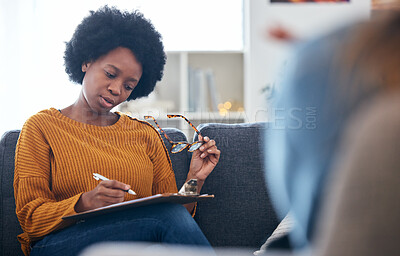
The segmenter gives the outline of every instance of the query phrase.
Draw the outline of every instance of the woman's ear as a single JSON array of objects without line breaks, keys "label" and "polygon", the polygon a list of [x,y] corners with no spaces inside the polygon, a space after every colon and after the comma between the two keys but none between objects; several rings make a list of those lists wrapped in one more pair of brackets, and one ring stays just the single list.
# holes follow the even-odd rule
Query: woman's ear
[{"label": "woman's ear", "polygon": [[89,62],[84,62],[82,65],[82,72],[84,72],[85,73],[89,67],[91,63]]}]

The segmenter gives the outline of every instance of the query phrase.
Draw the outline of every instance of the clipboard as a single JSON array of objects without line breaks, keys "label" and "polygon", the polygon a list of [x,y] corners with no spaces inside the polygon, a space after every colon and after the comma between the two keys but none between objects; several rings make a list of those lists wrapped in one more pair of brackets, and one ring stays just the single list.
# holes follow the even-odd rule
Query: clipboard
[{"label": "clipboard", "polygon": [[214,195],[202,194],[204,195],[185,195],[177,193],[165,193],[161,194],[158,194],[151,196],[132,200],[110,205],[79,213],[62,217],[62,219],[67,220],[81,220],[100,215],[130,208],[160,203],[173,203],[184,204],[206,200],[214,198]]}]

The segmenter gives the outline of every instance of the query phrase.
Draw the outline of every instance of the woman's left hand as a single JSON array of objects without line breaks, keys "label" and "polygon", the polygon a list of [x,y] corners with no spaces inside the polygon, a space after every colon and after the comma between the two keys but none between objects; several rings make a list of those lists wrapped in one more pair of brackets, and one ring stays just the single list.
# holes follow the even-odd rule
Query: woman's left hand
[{"label": "woman's left hand", "polygon": [[204,144],[197,150],[193,152],[191,161],[190,168],[188,175],[188,179],[197,179],[200,184],[203,183],[208,176],[213,170],[217,164],[219,160],[220,156],[220,151],[217,147],[215,141],[207,137],[202,138],[199,134],[199,140],[203,140]]}]

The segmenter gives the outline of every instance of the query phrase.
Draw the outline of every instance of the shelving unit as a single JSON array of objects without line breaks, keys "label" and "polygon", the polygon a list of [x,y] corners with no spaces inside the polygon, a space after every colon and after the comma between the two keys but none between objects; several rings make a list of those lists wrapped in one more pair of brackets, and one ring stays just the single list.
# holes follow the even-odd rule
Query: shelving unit
[{"label": "shelving unit", "polygon": [[[167,60],[162,81],[157,84],[155,91],[146,98],[137,100],[122,104],[120,110],[140,119],[145,115],[150,115],[154,116],[162,127],[175,127],[181,129],[191,140],[194,130],[182,119],[168,119],[166,114],[179,114],[183,115],[193,122],[196,126],[201,123],[241,123],[245,121],[244,102],[244,63],[243,65],[244,55],[242,51],[183,51],[181,52],[167,52]],[[206,74],[213,74],[209,76],[213,79],[213,86],[209,86]],[[193,88],[201,88],[201,91],[194,91]],[[196,101],[202,104],[193,105]],[[200,73],[200,79],[194,79],[194,77],[199,78]]]}]

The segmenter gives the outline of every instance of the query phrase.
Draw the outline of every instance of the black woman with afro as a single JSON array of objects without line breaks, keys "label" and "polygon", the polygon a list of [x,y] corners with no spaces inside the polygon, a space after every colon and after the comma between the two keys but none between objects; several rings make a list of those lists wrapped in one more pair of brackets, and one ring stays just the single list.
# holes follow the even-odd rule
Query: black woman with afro
[{"label": "black woman with afro", "polygon": [[[127,241],[191,245],[210,249],[210,245],[192,217],[195,213],[195,204],[178,205],[174,204],[162,204],[133,208],[89,218],[82,222],[63,218],[67,216],[126,201],[162,193],[178,193],[170,158],[160,135],[149,123],[111,110],[123,102],[147,96],[153,91],[157,82],[161,80],[166,59],[160,35],[149,21],[138,11],[129,12],[106,6],[92,12],[78,26],[66,47],[64,58],[66,71],[71,81],[81,84],[82,88],[75,102],[65,108],[60,109],[52,107],[41,111],[29,118],[24,124],[17,144],[15,164],[14,189],[17,216],[24,232],[18,236],[24,255],[77,255],[87,246],[102,241]],[[221,154],[214,141],[206,137],[200,137],[204,144],[193,153],[187,179],[198,179],[199,190],[218,162]],[[95,172],[109,179],[99,181],[92,177]]]}]

